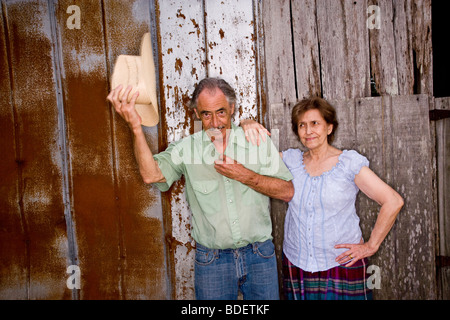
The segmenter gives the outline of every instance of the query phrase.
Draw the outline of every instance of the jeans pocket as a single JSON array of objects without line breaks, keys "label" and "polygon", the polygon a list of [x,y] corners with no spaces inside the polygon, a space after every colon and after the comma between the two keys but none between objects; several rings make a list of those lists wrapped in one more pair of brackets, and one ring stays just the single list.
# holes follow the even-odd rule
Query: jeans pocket
[{"label": "jeans pocket", "polygon": [[197,246],[195,256],[195,263],[199,265],[205,266],[211,264],[215,260],[216,256],[216,251],[218,251],[214,249],[210,249],[202,246],[200,247],[197,243]]},{"label": "jeans pocket", "polygon": [[273,242],[270,240],[268,240],[264,242],[257,242],[255,248],[256,246],[256,253],[263,258],[270,258],[274,256],[275,254],[275,248]]}]

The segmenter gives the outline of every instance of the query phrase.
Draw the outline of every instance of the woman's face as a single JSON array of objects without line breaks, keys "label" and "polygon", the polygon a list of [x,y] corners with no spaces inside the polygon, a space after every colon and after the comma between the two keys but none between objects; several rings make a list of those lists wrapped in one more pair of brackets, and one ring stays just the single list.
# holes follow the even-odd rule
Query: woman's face
[{"label": "woman's face", "polygon": [[332,124],[328,124],[322,116],[319,110],[315,109],[312,109],[305,112],[299,117],[298,128],[298,133],[300,140],[305,147],[309,149],[314,149],[318,147],[323,146],[324,144],[328,145],[327,136],[332,132],[333,126]]}]

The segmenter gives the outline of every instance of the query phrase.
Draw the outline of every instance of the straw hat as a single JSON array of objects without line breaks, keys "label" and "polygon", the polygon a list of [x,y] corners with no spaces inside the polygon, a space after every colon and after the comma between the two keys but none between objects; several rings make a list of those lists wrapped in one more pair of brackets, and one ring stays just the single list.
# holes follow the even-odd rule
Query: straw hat
[{"label": "straw hat", "polygon": [[126,89],[130,84],[133,88],[128,97],[128,102],[135,92],[139,90],[139,95],[136,101],[135,107],[142,120],[142,125],[147,126],[154,126],[158,124],[159,118],[156,89],[156,78],[150,33],[145,33],[141,42],[140,56],[121,55],[117,58],[111,80],[111,86],[114,90],[118,85],[122,84],[123,88],[119,95],[121,97]]}]

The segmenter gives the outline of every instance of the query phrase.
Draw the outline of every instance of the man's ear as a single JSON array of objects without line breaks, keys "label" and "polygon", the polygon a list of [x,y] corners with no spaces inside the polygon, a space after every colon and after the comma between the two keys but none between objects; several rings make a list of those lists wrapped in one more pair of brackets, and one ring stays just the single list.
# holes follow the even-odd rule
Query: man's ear
[{"label": "man's ear", "polygon": [[197,108],[195,108],[193,109],[195,114],[198,119],[200,119],[200,117],[198,113]]}]

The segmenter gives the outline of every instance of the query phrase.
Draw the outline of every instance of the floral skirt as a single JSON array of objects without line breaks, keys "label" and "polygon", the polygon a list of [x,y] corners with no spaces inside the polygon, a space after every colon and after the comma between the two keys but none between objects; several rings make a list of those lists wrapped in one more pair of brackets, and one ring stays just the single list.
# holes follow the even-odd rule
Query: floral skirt
[{"label": "floral skirt", "polygon": [[308,272],[301,269],[292,264],[283,253],[283,273],[284,291],[285,299],[292,300],[372,300],[372,291],[367,288],[367,282],[366,267],[368,262],[367,258],[358,261],[351,267],[338,266],[325,271],[313,272]]}]

